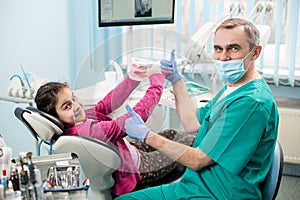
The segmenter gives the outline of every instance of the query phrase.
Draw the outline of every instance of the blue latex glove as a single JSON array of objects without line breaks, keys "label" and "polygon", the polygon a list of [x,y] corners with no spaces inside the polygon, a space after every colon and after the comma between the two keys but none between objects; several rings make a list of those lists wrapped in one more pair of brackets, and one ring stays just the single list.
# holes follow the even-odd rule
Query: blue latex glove
[{"label": "blue latex glove", "polygon": [[144,143],[145,139],[146,138],[148,133],[151,129],[147,127],[141,117],[128,105],[126,105],[126,109],[131,116],[131,117],[125,120],[125,128],[127,133],[130,138],[136,139]]},{"label": "blue latex glove", "polygon": [[170,61],[168,60],[162,60],[160,61],[161,65],[161,69],[164,71],[170,72],[170,74],[166,74],[165,76],[167,80],[169,80],[172,84],[172,85],[179,80],[183,79],[181,78],[183,77],[179,74],[178,69],[176,64],[175,55],[175,50],[172,50],[171,55]]}]

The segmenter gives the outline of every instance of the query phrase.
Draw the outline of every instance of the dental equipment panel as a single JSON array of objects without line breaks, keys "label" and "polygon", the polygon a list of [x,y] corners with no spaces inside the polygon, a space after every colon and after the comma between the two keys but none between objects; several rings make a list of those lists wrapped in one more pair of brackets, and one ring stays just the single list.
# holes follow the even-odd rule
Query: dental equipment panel
[{"label": "dental equipment panel", "polygon": [[15,74],[10,77],[10,84],[9,84],[6,97],[0,97],[0,100],[3,100],[18,103],[27,103],[31,105],[32,105],[33,101],[34,98],[39,87],[47,82],[47,80],[39,77],[33,73],[29,72],[29,73],[25,72],[25,71],[22,65],[20,65],[21,70],[23,75]]}]

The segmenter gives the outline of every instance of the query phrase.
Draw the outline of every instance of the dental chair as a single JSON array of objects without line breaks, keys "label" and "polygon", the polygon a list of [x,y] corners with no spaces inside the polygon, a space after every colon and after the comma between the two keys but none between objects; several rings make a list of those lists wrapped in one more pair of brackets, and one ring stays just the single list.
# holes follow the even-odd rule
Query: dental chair
[{"label": "dental chair", "polygon": [[112,174],[120,165],[121,160],[117,150],[102,141],[77,135],[62,135],[63,131],[63,124],[57,119],[50,115],[32,107],[23,108],[17,107],[14,112],[16,117],[27,126],[36,140],[42,140],[47,150],[51,151],[55,154],[66,153],[76,154],[85,177],[89,179],[88,199],[95,199],[99,200],[106,199],[112,199],[110,189],[114,184],[114,179],[112,178]]},{"label": "dental chair", "polygon": [[261,186],[262,194],[262,199],[265,200],[275,200],[276,197],[278,193],[283,173],[283,158],[284,156],[282,148],[279,142],[277,141],[276,140],[276,145],[275,147],[273,159],[271,167],[265,180]]}]

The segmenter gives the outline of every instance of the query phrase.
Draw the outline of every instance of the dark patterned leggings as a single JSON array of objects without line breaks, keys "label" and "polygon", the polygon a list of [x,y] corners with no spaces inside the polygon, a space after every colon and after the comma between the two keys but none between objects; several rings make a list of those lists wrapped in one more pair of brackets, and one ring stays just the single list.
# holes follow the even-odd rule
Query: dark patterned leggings
[{"label": "dark patterned leggings", "polygon": [[[136,140],[133,140],[129,142],[137,148],[140,153],[141,160],[139,169],[142,180],[137,184],[142,185],[147,185],[148,183],[152,183],[160,179],[166,175],[174,169],[178,164],[177,162],[169,158],[154,148]],[[167,138],[173,141],[181,143],[190,146],[192,145],[195,137],[197,133],[189,133],[181,132],[173,130],[166,130],[157,134]]]}]

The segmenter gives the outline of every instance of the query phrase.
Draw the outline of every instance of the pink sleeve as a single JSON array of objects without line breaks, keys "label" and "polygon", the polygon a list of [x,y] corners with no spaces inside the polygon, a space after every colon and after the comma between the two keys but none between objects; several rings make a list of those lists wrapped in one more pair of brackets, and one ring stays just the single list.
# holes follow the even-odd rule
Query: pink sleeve
[{"label": "pink sleeve", "polygon": [[165,78],[163,74],[154,74],[149,77],[150,82],[150,86],[151,85],[147,90],[145,95],[144,96],[133,108],[141,117],[145,122],[148,118],[149,118],[153,111],[155,107],[159,102],[163,91],[164,82],[164,78]]},{"label": "pink sleeve", "polygon": [[141,82],[133,80],[131,80],[127,75],[121,83],[120,83],[101,100],[100,100],[94,108],[97,112],[101,112],[102,114],[107,115],[122,105],[132,92],[138,85]]},{"label": "pink sleeve", "polygon": [[[149,77],[150,81],[150,86],[143,97],[133,108],[142,118],[145,122],[147,120],[152,113],[155,107],[159,102],[163,91],[164,81],[164,75],[162,74],[154,74]],[[101,123],[102,130],[107,134],[111,141],[115,141],[119,139],[113,137],[122,137],[126,136],[126,134],[124,128],[125,120],[131,116],[127,113],[125,113],[125,114],[121,116],[116,118],[115,120],[104,122]]]}]

